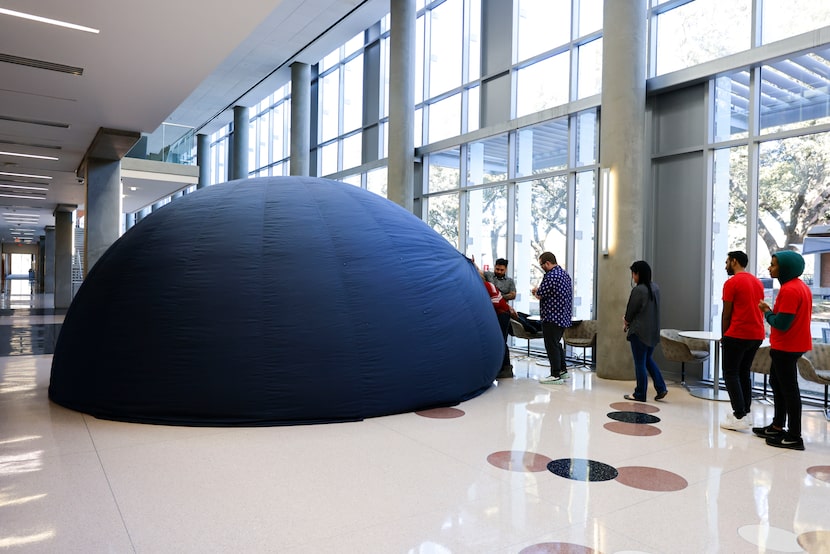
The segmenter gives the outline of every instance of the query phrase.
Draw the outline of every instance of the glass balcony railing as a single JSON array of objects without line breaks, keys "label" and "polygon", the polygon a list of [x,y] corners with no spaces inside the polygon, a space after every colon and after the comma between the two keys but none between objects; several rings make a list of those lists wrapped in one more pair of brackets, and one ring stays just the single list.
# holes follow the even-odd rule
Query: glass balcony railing
[{"label": "glass balcony railing", "polygon": [[144,134],[128,153],[127,157],[187,165],[196,165],[196,142],[195,129],[191,127],[168,123],[163,123],[157,130],[150,134]]}]

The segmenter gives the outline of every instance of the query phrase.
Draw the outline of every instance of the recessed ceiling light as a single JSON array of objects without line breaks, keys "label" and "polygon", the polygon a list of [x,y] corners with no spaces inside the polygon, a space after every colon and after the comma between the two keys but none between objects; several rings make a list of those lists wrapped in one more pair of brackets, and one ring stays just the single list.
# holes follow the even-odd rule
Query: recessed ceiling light
[{"label": "recessed ceiling light", "polygon": [[50,176],[37,175],[17,173],[7,172],[0,172],[0,176],[1,175],[16,177],[21,177],[34,178],[47,179],[51,180],[53,178]]},{"label": "recessed ceiling light", "polygon": [[26,190],[30,190],[45,191],[49,190],[48,187],[31,186],[21,185],[4,184],[0,184],[0,188],[19,189]]},{"label": "recessed ceiling light", "polygon": [[38,196],[28,195],[9,193],[0,193],[0,197],[10,198],[31,199],[36,199],[41,200],[45,199],[45,195]]},{"label": "recessed ceiling light", "polygon": [[43,17],[31,14],[0,8],[0,14],[26,19],[39,22],[91,33],[98,34],[100,30],[92,28],[58,20]]},{"label": "recessed ceiling light", "polygon": [[11,152],[4,151],[0,151],[0,155],[1,155],[30,158],[39,159],[49,160],[53,160],[57,161],[59,158],[52,156],[36,155]]}]

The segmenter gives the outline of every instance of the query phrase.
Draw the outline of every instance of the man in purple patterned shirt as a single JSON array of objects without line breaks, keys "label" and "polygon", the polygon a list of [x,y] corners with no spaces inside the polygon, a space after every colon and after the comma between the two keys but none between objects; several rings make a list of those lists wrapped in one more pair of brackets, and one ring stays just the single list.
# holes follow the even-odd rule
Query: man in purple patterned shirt
[{"label": "man in purple patterned shirt", "polygon": [[539,286],[532,289],[532,293],[540,302],[540,313],[545,346],[551,369],[551,374],[547,378],[540,380],[540,384],[563,385],[567,376],[564,350],[561,341],[565,328],[571,326],[573,303],[573,290],[571,278],[565,270],[557,264],[556,257],[550,252],[543,252],[539,258],[540,267],[546,272]]}]

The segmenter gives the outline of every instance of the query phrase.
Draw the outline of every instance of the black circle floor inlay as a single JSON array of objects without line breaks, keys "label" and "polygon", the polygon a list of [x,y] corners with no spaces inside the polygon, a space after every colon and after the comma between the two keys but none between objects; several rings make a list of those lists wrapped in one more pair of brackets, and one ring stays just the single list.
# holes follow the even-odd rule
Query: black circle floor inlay
[{"label": "black circle floor inlay", "polygon": [[548,463],[547,468],[549,471],[561,477],[581,481],[606,481],[615,479],[619,472],[613,467],[603,463],[591,460],[581,459],[558,459]]},{"label": "black circle floor inlay", "polygon": [[612,412],[607,414],[609,418],[619,421],[628,423],[645,424],[651,424],[661,422],[660,418],[650,414],[636,412],[622,411]]}]

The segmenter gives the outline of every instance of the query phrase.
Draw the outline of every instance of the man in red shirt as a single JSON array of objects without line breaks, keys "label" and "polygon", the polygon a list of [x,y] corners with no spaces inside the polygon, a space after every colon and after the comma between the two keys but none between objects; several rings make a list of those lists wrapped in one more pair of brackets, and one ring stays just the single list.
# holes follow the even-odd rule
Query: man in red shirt
[{"label": "man in red shirt", "polygon": [[812,308],[812,294],[808,286],[798,278],[803,272],[805,264],[801,255],[792,251],[781,251],[773,255],[769,270],[770,276],[779,280],[781,286],[772,309],[763,301],[758,304],[771,328],[770,339],[771,370],[770,383],[774,396],[774,413],[772,423],[765,427],[753,427],[752,432],[766,440],[766,445],[797,450],[805,450],[801,434],[801,418],[802,406],[797,377],[797,359],[812,348],[811,322]]},{"label": "man in red shirt", "polygon": [[723,286],[721,328],[722,365],[725,384],[730,398],[733,413],[728,415],[720,424],[720,428],[738,431],[750,429],[750,424],[746,416],[750,411],[752,387],[750,369],[756,352],[764,339],[765,333],[762,315],[757,307],[764,297],[764,286],[757,277],[746,271],[748,256],[742,251],[731,251],[727,256],[725,269],[730,277]]}]

